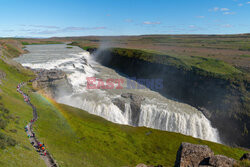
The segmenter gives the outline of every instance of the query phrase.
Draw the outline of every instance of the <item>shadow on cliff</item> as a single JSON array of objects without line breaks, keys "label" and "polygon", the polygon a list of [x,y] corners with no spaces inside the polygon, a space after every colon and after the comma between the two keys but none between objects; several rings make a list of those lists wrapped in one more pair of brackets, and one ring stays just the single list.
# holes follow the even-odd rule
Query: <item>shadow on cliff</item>
[{"label": "shadow on cliff", "polygon": [[250,128],[250,121],[247,115],[247,110],[242,103],[242,95],[240,91],[236,89],[230,82],[230,81],[212,77],[199,75],[192,71],[188,71],[183,69],[179,69],[174,66],[153,63],[132,57],[128,57],[123,55],[113,54],[111,49],[105,44],[93,53],[96,61],[105,66],[114,69],[124,76],[129,77],[144,78],[148,79],[163,78],[163,89],[157,91],[161,94],[168,98],[176,100],[180,102],[186,103],[197,108],[202,111],[205,116],[211,121],[213,127],[215,127],[219,130],[221,139],[225,143],[231,145],[237,145],[246,147],[250,147],[249,143],[250,137],[246,130]]}]

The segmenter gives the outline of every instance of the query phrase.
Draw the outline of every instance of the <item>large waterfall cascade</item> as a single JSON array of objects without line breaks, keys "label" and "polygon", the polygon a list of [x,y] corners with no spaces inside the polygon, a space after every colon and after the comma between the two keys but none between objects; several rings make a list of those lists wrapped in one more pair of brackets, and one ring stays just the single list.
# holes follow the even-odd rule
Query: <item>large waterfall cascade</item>
[{"label": "large waterfall cascade", "polygon": [[[77,107],[116,123],[137,126],[144,126],[167,131],[176,132],[195,137],[216,142],[220,142],[220,141],[217,129],[213,128],[209,120],[198,110],[191,106],[165,98],[158,93],[147,89],[130,89],[126,88],[126,82],[128,79],[113,70],[98,64],[89,53],[77,47],[70,48],[69,50],[65,44],[61,44],[57,45],[28,45],[27,48],[29,53],[15,59],[23,65],[35,69],[59,69],[65,71],[69,82],[72,86],[73,90],[73,94],[62,94],[59,89],[57,93],[56,99],[58,102]],[[125,81],[123,89],[107,89],[103,90],[99,89],[87,89],[86,77],[95,77],[104,80],[111,78],[116,79],[122,79]],[[140,105],[136,112],[137,122],[134,121],[135,113],[132,103],[134,102],[120,96],[125,93],[130,93],[142,97]],[[124,104],[124,108],[122,109],[114,103],[114,99],[121,99]]]}]

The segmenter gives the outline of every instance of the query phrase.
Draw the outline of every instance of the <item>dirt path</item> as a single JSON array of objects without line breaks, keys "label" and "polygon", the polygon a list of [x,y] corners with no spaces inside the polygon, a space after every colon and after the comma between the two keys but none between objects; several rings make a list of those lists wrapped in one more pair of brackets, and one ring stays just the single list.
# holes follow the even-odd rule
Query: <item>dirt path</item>
[{"label": "dirt path", "polygon": [[[58,167],[58,166],[55,161],[50,154],[44,145],[40,142],[39,142],[35,136],[35,134],[33,131],[32,127],[35,122],[37,119],[38,118],[37,113],[36,107],[30,102],[30,100],[29,96],[22,92],[21,87],[25,85],[25,83],[19,83],[17,87],[17,91],[24,97],[24,101],[30,106],[32,107],[33,113],[33,119],[26,125],[25,130],[29,139],[30,142],[34,148],[39,154],[40,156],[44,161],[48,167]],[[32,82],[31,80],[30,82]]]}]

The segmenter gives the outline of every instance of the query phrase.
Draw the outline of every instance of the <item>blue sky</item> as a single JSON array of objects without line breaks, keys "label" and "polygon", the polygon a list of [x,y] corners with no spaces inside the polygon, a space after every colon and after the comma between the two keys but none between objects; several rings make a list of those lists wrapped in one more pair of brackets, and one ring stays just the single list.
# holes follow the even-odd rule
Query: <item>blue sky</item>
[{"label": "blue sky", "polygon": [[225,34],[250,33],[250,0],[0,0],[0,37],[14,37],[18,36],[33,37],[71,36],[102,35],[130,35],[153,34]]}]

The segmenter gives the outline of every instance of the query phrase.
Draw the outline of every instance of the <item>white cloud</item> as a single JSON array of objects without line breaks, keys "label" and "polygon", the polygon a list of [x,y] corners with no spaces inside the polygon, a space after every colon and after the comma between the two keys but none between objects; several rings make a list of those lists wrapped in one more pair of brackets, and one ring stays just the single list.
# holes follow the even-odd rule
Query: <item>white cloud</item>
[{"label": "white cloud", "polygon": [[250,4],[250,0],[249,2],[246,2],[246,4]]},{"label": "white cloud", "polygon": [[197,18],[201,18],[201,19],[206,17],[204,16],[196,16]]},{"label": "white cloud", "polygon": [[19,26],[28,27],[38,28],[51,29],[59,29],[61,28],[57,26],[43,25],[21,25]]},{"label": "white cloud", "polygon": [[229,11],[229,9],[227,8],[222,8],[219,10],[224,11]]},{"label": "white cloud", "polygon": [[193,25],[189,25],[189,28],[195,28],[197,26]]},{"label": "white cloud", "polygon": [[237,5],[240,6],[240,7],[244,5],[241,3]]},{"label": "white cloud", "polygon": [[227,28],[231,28],[233,26],[230,24],[224,24],[226,25],[222,25],[222,27]]},{"label": "white cloud", "polygon": [[64,27],[66,28],[50,29],[51,30],[47,29],[23,29],[19,31],[21,31],[28,32],[32,34],[55,34],[69,32],[75,32],[89,30],[99,30],[106,29],[106,27]]},{"label": "white cloud", "polygon": [[234,15],[236,13],[234,12],[225,12],[222,14],[227,15]]},{"label": "white cloud", "polygon": [[148,25],[154,25],[161,24],[161,22],[154,22],[148,21],[144,21],[143,24]]}]

